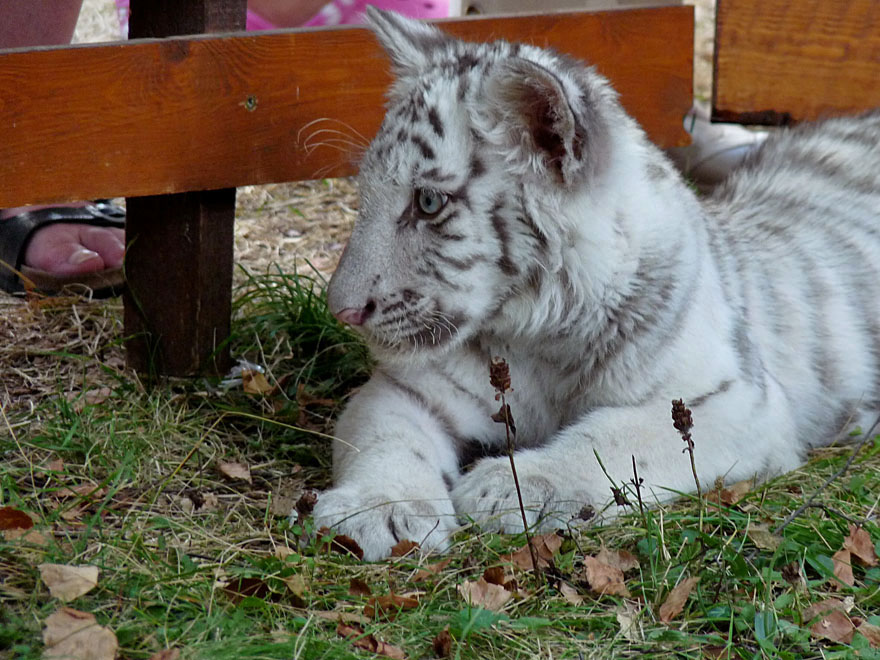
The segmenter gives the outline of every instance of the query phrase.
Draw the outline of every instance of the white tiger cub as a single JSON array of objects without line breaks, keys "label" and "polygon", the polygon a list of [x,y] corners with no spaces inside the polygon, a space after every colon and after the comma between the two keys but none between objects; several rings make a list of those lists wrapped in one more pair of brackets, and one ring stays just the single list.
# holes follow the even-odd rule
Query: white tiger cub
[{"label": "white tiger cub", "polygon": [[379,363],[370,381],[353,397],[337,423],[333,488],[319,496],[314,519],[356,539],[370,560],[384,556],[403,537],[442,550],[462,517],[489,529],[522,530],[508,459],[485,457],[463,470],[475,447],[485,456],[505,447],[505,428],[490,418],[499,407],[487,374],[490,355],[509,361],[514,391],[508,397],[518,428],[516,463],[530,525],[562,527],[587,504],[599,509],[610,499],[610,485],[593,451],[618,483],[632,476],[631,455],[655,498],[693,489],[693,475],[671,418],[671,399],[682,397],[693,411],[696,467],[702,484],[780,473],[802,463],[806,450],[877,413],[880,387],[880,113],[799,128],[770,139],[756,157],[702,204],[619,104],[614,90],[592,69],[548,50],[503,42],[476,44],[459,42],[424,24],[372,9],[369,22],[393,62],[396,75],[385,121],[360,165],[360,217],[328,292],[333,314],[363,332]]}]

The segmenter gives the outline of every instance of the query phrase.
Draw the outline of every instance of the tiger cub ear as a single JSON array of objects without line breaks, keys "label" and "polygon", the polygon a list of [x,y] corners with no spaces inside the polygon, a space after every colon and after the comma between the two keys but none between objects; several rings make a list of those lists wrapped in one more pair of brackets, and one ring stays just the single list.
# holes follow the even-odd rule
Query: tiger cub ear
[{"label": "tiger cub ear", "polygon": [[369,5],[366,9],[367,23],[375,34],[380,44],[388,54],[398,75],[416,72],[426,66],[430,61],[432,51],[452,40],[438,29],[420,21],[404,17],[394,12],[381,10]]},{"label": "tiger cub ear", "polygon": [[487,87],[491,110],[507,144],[503,146],[510,150],[513,160],[540,175],[547,175],[566,186],[578,183],[590,174],[587,150],[588,132],[585,119],[591,115],[590,109],[581,107],[585,97],[574,89],[568,91],[562,80],[549,70],[528,60],[516,58],[504,63],[494,74]]}]

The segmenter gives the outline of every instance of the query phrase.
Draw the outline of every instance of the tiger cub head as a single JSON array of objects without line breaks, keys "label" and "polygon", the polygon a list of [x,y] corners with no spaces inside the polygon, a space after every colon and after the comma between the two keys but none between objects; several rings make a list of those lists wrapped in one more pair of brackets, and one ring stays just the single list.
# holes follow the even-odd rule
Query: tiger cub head
[{"label": "tiger cub head", "polygon": [[359,329],[382,359],[409,359],[418,354],[436,355],[492,329],[514,297],[517,305],[528,304],[529,292],[536,292],[535,279],[553,270],[552,262],[567,246],[569,200],[601,186],[610,142],[609,125],[620,111],[616,96],[604,79],[589,68],[545,49],[499,41],[483,45],[452,39],[434,27],[370,7],[367,19],[391,59],[395,76],[383,125],[362,159],[359,178],[360,210],[350,241],[329,286],[329,306],[337,318]]}]

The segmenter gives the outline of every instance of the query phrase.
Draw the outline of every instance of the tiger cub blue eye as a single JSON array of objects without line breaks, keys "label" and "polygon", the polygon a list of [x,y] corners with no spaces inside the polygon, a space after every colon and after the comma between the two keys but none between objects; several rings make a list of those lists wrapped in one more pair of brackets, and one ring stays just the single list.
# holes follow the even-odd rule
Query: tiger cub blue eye
[{"label": "tiger cub blue eye", "polygon": [[448,200],[448,196],[443,193],[437,191],[426,189],[420,189],[416,191],[416,204],[419,211],[426,216],[433,216],[439,213],[445,206]]}]

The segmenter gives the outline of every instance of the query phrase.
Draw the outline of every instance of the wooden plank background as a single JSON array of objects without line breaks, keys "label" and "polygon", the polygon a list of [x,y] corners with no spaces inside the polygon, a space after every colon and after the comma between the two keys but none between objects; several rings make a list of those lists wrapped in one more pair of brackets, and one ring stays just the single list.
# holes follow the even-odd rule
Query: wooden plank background
[{"label": "wooden plank background", "polygon": [[718,0],[717,7],[713,104],[713,119],[766,124],[783,124],[855,112],[880,106],[880,3],[876,0]]},{"label": "wooden plank background", "polygon": [[[389,81],[387,61],[366,28],[354,28],[190,37],[0,53],[0,207],[110,196],[150,195],[352,174],[355,170],[359,146],[375,133],[383,113],[383,96]],[[457,19],[443,24],[450,33],[474,40],[501,37],[555,48],[592,62],[614,82],[625,104],[659,145],[671,146],[687,142],[681,120],[691,103],[693,13],[691,7],[668,7],[621,12]]]}]

